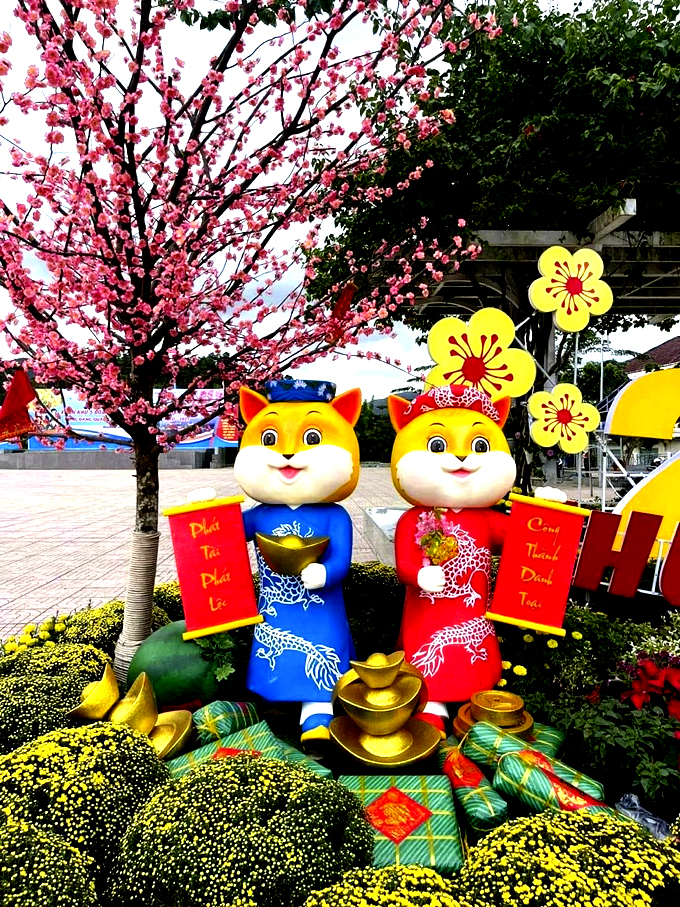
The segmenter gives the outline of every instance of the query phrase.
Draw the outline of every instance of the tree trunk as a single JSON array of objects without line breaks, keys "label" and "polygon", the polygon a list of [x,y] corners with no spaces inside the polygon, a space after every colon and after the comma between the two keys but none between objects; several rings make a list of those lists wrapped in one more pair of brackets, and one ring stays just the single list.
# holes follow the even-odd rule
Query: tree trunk
[{"label": "tree trunk", "polygon": [[125,685],[129,665],[136,651],[151,632],[152,608],[160,534],[157,530],[158,524],[158,494],[159,490],[158,469],[159,450],[151,435],[135,441],[134,458],[136,473],[136,519],[128,575],[123,628],[115,648],[114,668],[119,682]]}]

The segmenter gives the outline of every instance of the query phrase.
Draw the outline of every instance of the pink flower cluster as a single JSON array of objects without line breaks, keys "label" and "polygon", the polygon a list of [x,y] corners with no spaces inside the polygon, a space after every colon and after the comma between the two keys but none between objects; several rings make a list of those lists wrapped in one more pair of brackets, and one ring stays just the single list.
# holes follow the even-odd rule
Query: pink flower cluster
[{"label": "pink flower cluster", "polygon": [[[14,13],[38,49],[33,58],[15,54],[8,32],[0,33],[0,77],[5,83],[0,121],[22,132],[23,117],[42,130],[43,143],[15,141],[3,166],[12,193],[0,199],[0,279],[13,305],[0,326],[14,353],[28,354],[38,381],[74,387],[138,442],[151,438],[158,444],[174,441],[159,434],[158,423],[179,409],[206,422],[217,414],[200,398],[200,390],[220,381],[227,401],[244,382],[252,385],[339,348],[350,348],[399,305],[412,301],[413,257],[403,249],[377,245],[374,259],[392,262],[387,286],[354,299],[351,308],[327,330],[334,293],[316,303],[306,291],[317,275],[319,235],[338,214],[404,190],[422,175],[419,167],[394,186],[352,188],[356,176],[374,168],[379,175],[388,149],[399,143],[405,148],[436,134],[443,120],[453,122],[453,110],[426,117],[419,106],[432,95],[427,67],[450,41],[452,8],[440,2],[421,7],[367,0],[347,0],[307,20],[302,0],[297,23],[284,14],[271,26],[256,13],[270,4],[226,4],[231,17],[223,46],[192,84],[173,50],[171,31],[184,28],[184,40],[198,49],[204,32],[181,25],[174,13],[193,9],[192,0],[160,5],[133,0],[131,22],[118,17],[130,7],[115,0],[15,0]],[[423,281],[438,280],[455,254],[475,255],[475,249],[440,249],[413,236],[409,245],[428,262]],[[180,372],[213,355],[214,372],[194,378],[183,395],[174,393]],[[343,36],[360,21],[366,23],[364,45]],[[349,257],[350,273],[368,271]]]}]

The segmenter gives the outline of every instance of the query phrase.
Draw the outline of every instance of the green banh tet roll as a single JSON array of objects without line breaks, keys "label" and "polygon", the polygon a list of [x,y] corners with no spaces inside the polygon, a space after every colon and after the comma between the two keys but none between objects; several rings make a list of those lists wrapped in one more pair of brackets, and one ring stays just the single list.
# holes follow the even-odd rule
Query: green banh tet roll
[{"label": "green banh tet roll", "polygon": [[322,765],[276,737],[265,722],[263,721],[204,745],[196,750],[186,753],[166,762],[171,778],[179,778],[197,766],[212,759],[228,758],[239,753],[246,752],[261,757],[303,764],[312,771],[324,777],[332,778],[332,771],[327,767]]},{"label": "green banh tet roll", "polygon": [[442,771],[450,781],[455,797],[472,829],[479,833],[484,833],[497,827],[508,819],[508,805],[502,796],[494,789],[481,770],[474,762],[462,755],[458,746],[447,751],[442,767]]},{"label": "green banh tet roll", "polygon": [[259,719],[254,703],[222,701],[218,700],[210,703],[193,713],[193,722],[196,732],[197,741],[201,744],[206,744],[220,739],[258,723]]},{"label": "green banh tet roll", "polygon": [[527,753],[526,759],[533,759],[535,764],[550,771],[559,778],[596,800],[604,800],[604,789],[599,782],[551,757],[531,748],[531,744],[514,736],[487,722],[478,722],[471,729],[461,743],[460,748],[463,755],[480,765],[493,766],[504,756],[511,753]]},{"label": "green banh tet roll", "polygon": [[525,760],[525,753],[508,753],[500,757],[493,780],[493,787],[505,796],[515,798],[529,808],[539,812],[549,809],[564,811],[583,810],[592,813],[603,812],[616,816],[616,812],[599,799],[592,797],[558,777],[543,764]]}]

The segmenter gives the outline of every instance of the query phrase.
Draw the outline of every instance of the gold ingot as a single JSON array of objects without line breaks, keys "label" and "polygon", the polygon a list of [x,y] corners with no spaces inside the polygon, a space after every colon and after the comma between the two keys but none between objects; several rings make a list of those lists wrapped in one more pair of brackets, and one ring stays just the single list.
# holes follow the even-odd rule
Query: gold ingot
[{"label": "gold ingot", "polygon": [[486,721],[499,727],[508,728],[522,723],[524,719],[524,700],[519,696],[509,692],[492,690],[473,693],[470,701],[472,717],[477,721]]},{"label": "gold ingot", "polygon": [[70,717],[82,718],[93,721],[102,719],[117,701],[119,696],[119,689],[117,679],[111,665],[107,664],[101,679],[87,684],[81,693],[81,703],[66,714]]},{"label": "gold ingot", "polygon": [[389,735],[374,735],[363,733],[348,716],[333,718],[329,728],[331,737],[338,745],[352,756],[365,764],[377,766],[387,765],[396,766],[407,765],[426,758],[436,750],[441,740],[438,730],[428,723],[409,718],[404,727]]},{"label": "gold ingot", "polygon": [[328,547],[329,537],[312,537],[304,538],[293,534],[282,536],[278,536],[260,533],[255,533],[255,540],[258,548],[268,566],[275,572],[281,575],[299,575],[304,568],[317,561]]},{"label": "gold ingot", "polygon": [[180,752],[191,735],[192,727],[192,713],[188,710],[173,710],[164,713],[160,713],[155,725],[149,733],[149,737],[160,759],[167,759],[171,758]]},{"label": "gold ingot", "polygon": [[416,708],[421,688],[421,681],[416,677],[405,673],[399,675],[393,684],[384,689],[372,689],[359,680],[345,687],[337,695],[348,715],[363,732],[373,735],[384,735],[393,734],[406,723]]},{"label": "gold ingot", "polygon": [[350,660],[350,664],[365,685],[373,689],[377,689],[390,686],[395,680],[404,662],[405,651],[397,651],[389,656],[379,653],[373,654],[364,662]]},{"label": "gold ingot", "polygon": [[124,724],[148,735],[156,723],[158,716],[154,691],[148,676],[145,672],[141,672],[136,679],[124,698],[118,701],[107,715],[107,720],[115,724]]}]

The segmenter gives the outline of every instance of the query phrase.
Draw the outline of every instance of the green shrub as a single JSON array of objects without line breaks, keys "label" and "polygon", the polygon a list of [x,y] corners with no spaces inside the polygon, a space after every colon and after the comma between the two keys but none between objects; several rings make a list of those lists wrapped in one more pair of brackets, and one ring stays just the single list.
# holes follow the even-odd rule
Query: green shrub
[{"label": "green shrub", "polygon": [[678,725],[662,706],[646,706],[639,711],[628,701],[622,702],[619,694],[596,694],[589,698],[565,695],[553,704],[553,722],[568,733],[561,758],[570,765],[604,781],[608,802],[615,802],[625,793],[637,793],[647,808],[667,819],[675,816],[680,810],[680,772],[678,768],[678,742],[675,736]]},{"label": "green shrub", "polygon": [[639,826],[604,814],[588,815],[582,811],[562,812],[549,810],[540,814],[515,820],[492,831],[470,849],[467,863],[452,883],[454,895],[476,907],[571,907],[575,905],[582,907],[639,907],[643,904],[656,906],[677,904],[680,896],[680,864],[677,851],[668,844],[656,840]]},{"label": "green shrub", "polygon": [[[116,600],[103,604],[98,607],[77,612],[65,619],[65,626],[58,641],[85,644],[90,644],[101,649],[113,658],[116,643],[122,631],[125,602]],[[159,606],[153,606],[151,632],[156,630],[168,624],[170,620],[165,612]]]},{"label": "green shrub", "polygon": [[25,675],[66,676],[79,679],[82,687],[91,681],[100,679],[106,665],[112,662],[105,652],[90,645],[75,643],[67,643],[48,647],[24,648],[0,659],[0,677]]},{"label": "green shrub", "polygon": [[564,693],[588,695],[599,683],[615,674],[618,663],[630,649],[631,643],[640,632],[640,628],[631,622],[614,620],[602,613],[570,603],[566,610],[564,623],[565,637],[537,632],[510,625],[497,628],[504,666],[502,686],[524,698],[535,719],[551,722],[553,703]]},{"label": "green shrub", "polygon": [[0,903],[5,907],[93,907],[98,904],[93,879],[93,861],[55,834],[21,821],[10,820],[6,825],[0,826]]},{"label": "green shrub", "polygon": [[33,739],[56,729],[71,726],[76,723],[65,714],[78,704],[83,684],[77,677],[37,675],[36,676],[0,677],[0,754],[8,753]]},{"label": "green shrub", "polygon": [[174,580],[156,585],[153,592],[153,604],[165,612],[171,622],[181,620],[185,618],[178,580]]},{"label": "green shrub", "polygon": [[303,907],[434,907],[459,907],[459,903],[451,894],[451,883],[431,869],[418,866],[389,866],[377,869],[361,869],[348,872],[335,885],[320,891],[312,892]]},{"label": "green shrub", "polygon": [[124,726],[100,722],[86,726],[52,731],[0,758],[0,800],[3,795],[17,798],[12,810],[18,818],[60,835],[68,842],[93,858],[102,871],[106,871],[122,836],[136,811],[168,776],[167,768],[160,762],[147,736]]},{"label": "green shrub", "polygon": [[302,904],[312,888],[332,884],[345,870],[370,863],[374,836],[357,798],[344,787],[294,764],[242,756],[206,763],[158,790],[136,815],[124,837],[112,875],[111,903],[119,907],[177,907],[220,907],[227,904],[248,907],[292,907]]},{"label": "green shrub", "polygon": [[398,580],[395,569],[378,562],[353,563],[343,585],[345,604],[349,623],[356,650],[356,657],[362,661],[375,652],[392,653],[395,649],[402,615],[404,599],[404,587]]}]

